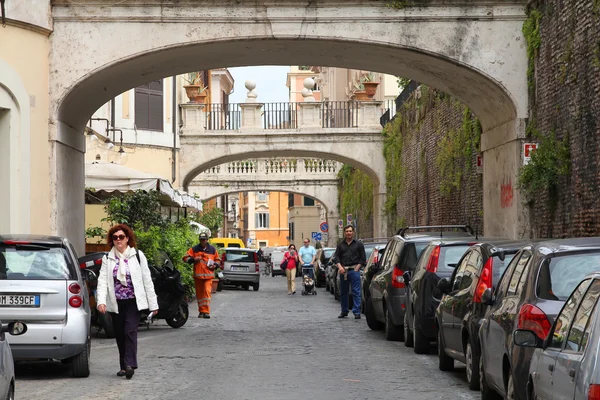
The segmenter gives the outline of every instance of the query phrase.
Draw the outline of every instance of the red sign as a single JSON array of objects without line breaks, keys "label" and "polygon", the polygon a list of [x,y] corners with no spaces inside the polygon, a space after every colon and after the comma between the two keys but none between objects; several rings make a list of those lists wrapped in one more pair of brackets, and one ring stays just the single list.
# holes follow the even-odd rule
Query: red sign
[{"label": "red sign", "polygon": [[537,148],[537,143],[525,143],[524,146],[524,157],[526,158],[530,158],[532,154]]}]

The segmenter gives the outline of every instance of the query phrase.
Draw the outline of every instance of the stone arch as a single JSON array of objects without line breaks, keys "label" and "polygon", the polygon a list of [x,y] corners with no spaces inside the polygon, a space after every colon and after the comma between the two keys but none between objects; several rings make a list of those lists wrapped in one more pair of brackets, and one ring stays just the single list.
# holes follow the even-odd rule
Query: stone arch
[{"label": "stone arch", "polygon": [[30,233],[30,211],[29,207],[31,195],[30,190],[30,103],[29,96],[19,74],[9,65],[4,60],[0,59],[0,171],[4,171],[0,175],[0,231],[15,233]]}]

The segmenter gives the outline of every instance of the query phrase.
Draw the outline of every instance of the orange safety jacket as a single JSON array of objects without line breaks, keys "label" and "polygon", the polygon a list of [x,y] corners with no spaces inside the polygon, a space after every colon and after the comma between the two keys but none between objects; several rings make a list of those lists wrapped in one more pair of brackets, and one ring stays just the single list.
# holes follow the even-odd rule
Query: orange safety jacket
[{"label": "orange safety jacket", "polygon": [[187,261],[188,257],[196,258],[197,257],[201,257],[200,261],[194,263],[194,278],[203,280],[214,279],[214,269],[219,265],[214,265],[213,269],[208,268],[208,261],[212,259],[215,263],[219,263],[220,261],[218,253],[215,247],[209,244],[203,249],[199,244],[189,249],[185,256],[183,257],[183,261]]}]

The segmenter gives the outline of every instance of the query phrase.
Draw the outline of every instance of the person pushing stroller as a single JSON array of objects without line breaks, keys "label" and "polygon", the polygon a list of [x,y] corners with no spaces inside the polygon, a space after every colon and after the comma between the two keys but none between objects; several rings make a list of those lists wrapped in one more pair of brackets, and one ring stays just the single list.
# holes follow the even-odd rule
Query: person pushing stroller
[{"label": "person pushing stroller", "polygon": [[[305,292],[308,294],[315,290],[315,280],[314,265],[316,258],[316,251],[314,247],[310,245],[310,239],[303,239],[303,247],[300,248],[299,253],[300,258],[302,263],[302,274],[303,284],[305,288]],[[306,289],[310,288],[310,290]]]}]

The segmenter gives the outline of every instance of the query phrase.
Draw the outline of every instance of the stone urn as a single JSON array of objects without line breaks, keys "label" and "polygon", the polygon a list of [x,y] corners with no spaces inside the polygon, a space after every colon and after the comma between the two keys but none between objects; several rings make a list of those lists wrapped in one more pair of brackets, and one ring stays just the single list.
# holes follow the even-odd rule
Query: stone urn
[{"label": "stone urn", "polygon": [[206,89],[201,85],[183,85],[184,89],[186,90],[186,94],[189,100],[193,103],[204,104],[207,96]]},{"label": "stone urn", "polygon": [[373,99],[377,91],[377,88],[379,84],[379,82],[363,82],[363,87],[364,85],[366,96],[367,94],[368,99]]}]

